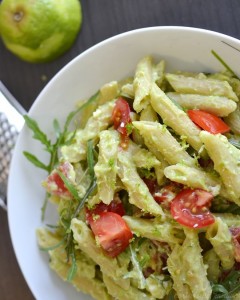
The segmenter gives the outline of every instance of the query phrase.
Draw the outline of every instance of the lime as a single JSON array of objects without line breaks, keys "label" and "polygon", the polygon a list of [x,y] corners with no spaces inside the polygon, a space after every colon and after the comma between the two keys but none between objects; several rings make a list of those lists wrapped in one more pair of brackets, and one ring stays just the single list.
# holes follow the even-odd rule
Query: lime
[{"label": "lime", "polygon": [[0,5],[0,34],[5,45],[9,50],[22,59],[29,62],[44,62],[53,60],[69,49],[72,45],[80,29],[82,21],[82,14],[80,0],[3,0]]}]

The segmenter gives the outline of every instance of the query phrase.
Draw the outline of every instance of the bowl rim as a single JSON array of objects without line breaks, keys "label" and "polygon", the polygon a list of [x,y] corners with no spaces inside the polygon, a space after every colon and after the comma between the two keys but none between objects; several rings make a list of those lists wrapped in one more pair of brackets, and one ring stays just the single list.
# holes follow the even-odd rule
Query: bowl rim
[{"label": "bowl rim", "polygon": [[[144,27],[123,32],[107,38],[91,46],[79,54],[71,60],[56,73],[45,86],[41,91],[32,104],[28,112],[31,115],[35,110],[40,100],[43,99],[45,93],[53,83],[59,79],[66,71],[68,69],[79,60],[83,57],[89,55],[89,53],[94,52],[96,49],[113,42],[116,40],[123,39],[127,36],[136,35],[149,32],[156,31],[167,31],[192,32],[199,33],[217,37],[222,38],[230,42],[234,43],[239,44],[239,49],[236,48],[236,50],[240,51],[240,40],[232,36],[215,31],[207,29],[195,27],[183,26],[154,26],[150,27]],[[11,242],[14,250],[15,256],[21,272],[29,288],[36,299],[37,299],[36,291],[30,286],[29,281],[22,269],[22,265],[13,236],[13,231],[12,224],[10,220],[11,211],[8,211],[8,222]],[[20,135],[21,137],[21,131],[17,140],[17,145]],[[14,155],[15,150],[12,154]],[[235,48],[234,46],[231,47]],[[8,193],[9,196],[9,190]]]},{"label": "bowl rim", "polygon": [[[30,108],[28,113],[32,114],[31,113],[35,108],[35,106],[42,97],[42,96],[48,88],[55,81],[60,77],[61,77],[64,72],[79,60],[83,57],[94,51],[96,49],[101,47],[116,40],[124,38],[131,35],[142,34],[143,32],[162,31],[177,31],[181,32],[184,31],[189,33],[194,32],[204,34],[211,35],[216,37],[217,36],[236,43],[240,43],[240,40],[238,38],[216,31],[202,28],[186,26],[174,26],[168,25],[166,26],[159,26],[145,27],[129,30],[115,35],[107,38],[91,46],[79,54],[71,60],[58,71],[50,80],[40,92],[32,104]],[[239,49],[235,48],[234,46],[230,45],[229,46],[240,52],[240,44],[239,45]]]}]

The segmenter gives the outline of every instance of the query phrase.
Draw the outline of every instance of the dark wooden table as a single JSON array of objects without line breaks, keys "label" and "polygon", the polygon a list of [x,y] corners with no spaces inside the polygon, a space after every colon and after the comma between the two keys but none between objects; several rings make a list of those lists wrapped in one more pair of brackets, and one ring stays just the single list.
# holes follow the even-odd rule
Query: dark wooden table
[{"label": "dark wooden table", "polygon": [[[83,18],[83,23],[81,31],[73,47],[64,55],[60,58],[52,62],[44,64],[32,64],[21,61],[7,50],[0,41],[0,79],[24,107],[28,110],[39,93],[50,79],[67,63],[79,54],[93,45],[105,39],[120,33],[142,27],[174,25],[197,27],[217,31],[240,39],[240,4],[239,0],[100,0],[82,0]],[[0,300],[34,299],[30,291],[25,282],[17,263],[11,244],[8,228],[7,213],[0,209]]]}]

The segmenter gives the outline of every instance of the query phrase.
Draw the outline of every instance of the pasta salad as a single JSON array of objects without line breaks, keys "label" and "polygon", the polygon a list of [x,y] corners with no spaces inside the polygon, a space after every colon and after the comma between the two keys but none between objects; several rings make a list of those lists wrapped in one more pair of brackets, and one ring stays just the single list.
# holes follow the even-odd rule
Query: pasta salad
[{"label": "pasta salad", "polygon": [[[155,63],[150,55],[140,60],[132,77],[119,82],[113,81],[102,86],[97,93],[70,113],[63,128],[54,120],[57,141],[52,142],[41,130],[35,120],[25,115],[26,124],[34,133],[34,138],[39,140],[50,154],[50,161],[47,166],[31,153],[24,152],[25,156],[38,167],[50,173],[42,183],[47,193],[43,211],[48,201],[54,203],[59,216],[57,224],[37,229],[37,238],[40,249],[47,252],[50,258],[50,266],[63,280],[68,281],[78,290],[91,295],[95,299],[130,299],[177,299],[182,300],[239,299],[240,293],[240,113],[239,105],[240,80],[230,68],[223,72],[213,74],[184,72],[167,72],[165,60]],[[69,124],[75,124],[73,130]]]}]

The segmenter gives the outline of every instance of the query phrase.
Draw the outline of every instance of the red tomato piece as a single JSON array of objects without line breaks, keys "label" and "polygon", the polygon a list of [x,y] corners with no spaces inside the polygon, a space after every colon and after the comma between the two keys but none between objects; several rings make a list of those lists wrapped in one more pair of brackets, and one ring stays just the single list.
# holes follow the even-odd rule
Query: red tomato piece
[{"label": "red tomato piece", "polygon": [[114,124],[114,128],[121,134],[122,144],[122,145],[126,144],[127,146],[128,142],[128,137],[127,124],[129,124],[131,123],[130,112],[131,112],[130,107],[127,101],[120,97],[119,97],[116,102],[112,114],[112,119]]},{"label": "red tomato piece", "polygon": [[179,190],[179,184],[177,184],[173,182],[165,186],[160,188],[158,184],[156,179],[153,179],[143,178],[143,180],[147,186],[150,192],[157,203],[162,204],[167,208],[169,208],[169,206],[170,202],[174,199]]},{"label": "red tomato piece", "polygon": [[[47,178],[43,185],[44,185],[46,189],[50,194],[59,196],[64,197],[70,198],[71,196],[71,194],[66,187],[63,181],[59,175],[56,171],[57,170],[53,170],[49,176]],[[57,169],[58,170],[62,173],[68,178],[69,178],[71,169],[73,169],[72,165],[70,163],[66,162],[62,163]]]},{"label": "red tomato piece", "polygon": [[86,218],[87,222],[91,225],[95,218],[97,218],[100,213],[105,212],[113,212],[119,214],[117,215],[123,216],[125,213],[124,207],[120,199],[119,198],[115,196],[114,198],[109,205],[106,204],[102,202],[98,203],[93,209],[87,209],[86,212]]},{"label": "red tomato piece", "polygon": [[93,232],[100,244],[102,248],[103,248],[107,255],[114,258],[115,257],[125,250],[128,246],[133,235],[127,224],[121,216],[115,213],[111,212],[102,212],[90,225]]},{"label": "red tomato piece", "polygon": [[209,225],[215,222],[214,217],[209,210],[209,206],[210,206],[213,195],[210,193],[201,189],[184,189],[175,197],[171,203],[171,213],[174,219],[181,224],[191,228],[201,228]]},{"label": "red tomato piece", "polygon": [[225,133],[231,130],[230,129],[230,128],[223,120],[216,116],[210,113],[204,111],[198,110],[188,110],[188,115],[193,122],[201,128],[213,134],[221,133]]}]

